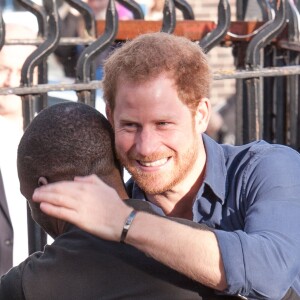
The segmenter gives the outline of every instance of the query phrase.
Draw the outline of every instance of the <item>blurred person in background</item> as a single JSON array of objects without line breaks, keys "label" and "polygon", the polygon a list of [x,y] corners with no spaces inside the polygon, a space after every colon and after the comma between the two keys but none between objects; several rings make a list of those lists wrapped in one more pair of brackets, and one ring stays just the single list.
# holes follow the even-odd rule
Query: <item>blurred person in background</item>
[{"label": "blurred person in background", "polygon": [[[1,142],[0,153],[0,168],[3,182],[0,184],[3,188],[0,204],[0,222],[1,226],[0,245],[0,274],[4,273],[11,267],[18,264],[25,259],[28,255],[27,212],[26,202],[20,192],[16,166],[17,148],[20,139],[23,133],[23,126],[22,103],[20,96],[13,95],[0,95],[0,138]],[[16,87],[20,85],[21,68],[25,60],[34,50],[36,46],[12,45],[4,45],[0,52],[0,88]],[[29,39],[36,38],[36,33],[32,30],[24,26],[17,24],[6,24],[6,39],[19,39],[25,37]]]},{"label": "blurred person in background", "polygon": [[161,20],[163,17],[163,10],[165,1],[163,0],[137,0],[138,4],[139,2],[140,4],[144,10],[145,16],[145,20]]},{"label": "blurred person in background", "polygon": [[[86,1],[90,7],[91,7],[95,14],[95,19],[98,20],[105,20],[106,15],[106,11],[109,1],[110,0],[86,0]],[[128,20],[133,18],[133,16],[131,12],[123,6],[120,4],[116,2],[116,8],[120,20]]]}]

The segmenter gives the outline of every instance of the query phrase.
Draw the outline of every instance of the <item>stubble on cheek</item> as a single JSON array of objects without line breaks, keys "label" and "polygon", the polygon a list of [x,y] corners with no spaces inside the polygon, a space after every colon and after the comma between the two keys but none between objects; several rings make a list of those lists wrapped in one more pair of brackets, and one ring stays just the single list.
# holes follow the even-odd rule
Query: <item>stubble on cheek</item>
[{"label": "stubble on cheek", "polygon": [[116,150],[117,156],[121,163],[127,170],[131,174],[133,178],[141,189],[145,192],[149,194],[156,194],[161,193],[164,189],[166,183],[169,179],[168,174],[164,174],[167,172],[161,171],[149,172],[143,171],[142,166],[139,162],[151,162],[160,160],[166,158],[174,157],[174,153],[172,150],[161,153],[154,153],[148,156],[143,156],[138,154],[132,149],[126,153],[122,153],[121,151]]}]

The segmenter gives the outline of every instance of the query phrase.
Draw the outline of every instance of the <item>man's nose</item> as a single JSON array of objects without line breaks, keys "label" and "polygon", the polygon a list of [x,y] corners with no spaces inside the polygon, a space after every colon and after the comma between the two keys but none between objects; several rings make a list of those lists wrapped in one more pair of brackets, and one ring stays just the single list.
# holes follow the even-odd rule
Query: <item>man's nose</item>
[{"label": "man's nose", "polygon": [[148,156],[154,153],[158,150],[160,144],[160,140],[158,134],[152,129],[142,128],[136,136],[135,145],[137,153],[142,156]]}]

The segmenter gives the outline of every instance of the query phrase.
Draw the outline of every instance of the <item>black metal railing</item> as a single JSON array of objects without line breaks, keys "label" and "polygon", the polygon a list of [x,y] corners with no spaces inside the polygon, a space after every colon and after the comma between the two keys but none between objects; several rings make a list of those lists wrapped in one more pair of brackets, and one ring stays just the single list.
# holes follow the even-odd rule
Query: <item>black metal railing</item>
[{"label": "black metal railing", "polygon": [[[0,88],[1,95],[13,93],[22,96],[24,109],[24,126],[28,125],[36,113],[47,106],[47,92],[52,91],[72,90],[76,92],[79,101],[95,106],[95,90],[101,88],[101,81],[96,80],[93,62],[96,56],[116,42],[122,42],[144,32],[158,30],[172,34],[184,35],[198,43],[207,53],[216,46],[225,45],[232,48],[235,62],[235,69],[228,71],[215,71],[213,75],[214,80],[236,79],[236,93],[235,97],[236,113],[236,143],[239,144],[258,139],[264,139],[272,143],[279,143],[288,145],[299,151],[300,147],[299,88],[300,27],[299,12],[300,0],[258,0],[263,20],[259,22],[248,22],[244,20],[248,1],[237,0],[237,21],[232,22],[229,1],[220,0],[216,12],[218,16],[218,22],[195,20],[194,12],[187,0],[165,0],[162,21],[145,21],[143,12],[138,3],[132,0],[117,0],[133,13],[134,20],[126,21],[119,21],[114,0],[109,1],[105,21],[95,21],[93,13],[88,5],[78,0],[64,0],[82,15],[87,36],[83,38],[60,37],[59,18],[56,0],[43,0],[44,6],[39,6],[28,0],[18,0],[17,3],[36,16],[39,29],[39,37],[34,40],[5,40],[5,24],[0,17],[0,49],[3,44],[19,44],[26,43],[38,45],[37,49],[28,57],[23,66],[20,87]],[[60,45],[80,45],[85,47],[77,62],[75,83],[49,84],[47,76],[47,58]],[[42,233],[30,218],[29,234],[30,253],[40,250],[45,240]],[[33,70],[38,67],[38,84],[33,84]],[[178,11],[182,12],[183,20],[177,21],[176,16]]]}]

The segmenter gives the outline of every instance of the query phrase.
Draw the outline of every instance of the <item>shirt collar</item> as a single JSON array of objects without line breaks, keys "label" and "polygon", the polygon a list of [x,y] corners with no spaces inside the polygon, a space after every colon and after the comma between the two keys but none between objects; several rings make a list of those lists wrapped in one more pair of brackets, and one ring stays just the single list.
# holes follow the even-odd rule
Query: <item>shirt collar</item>
[{"label": "shirt collar", "polygon": [[[211,138],[205,134],[202,135],[206,153],[206,169],[204,179],[204,184],[208,185],[213,193],[218,197],[223,205],[226,191],[226,178],[227,172],[225,164],[225,158],[223,149],[221,145],[216,142]],[[198,199],[198,194],[197,197]]]},{"label": "shirt collar", "polygon": [[[147,201],[145,194],[140,188],[135,181],[134,182],[132,178],[127,182],[131,185],[132,183],[132,192],[131,197],[135,199],[138,199],[143,201]],[[156,213],[163,216],[164,214],[161,208],[150,202],[149,203],[151,207],[154,211]]]}]

